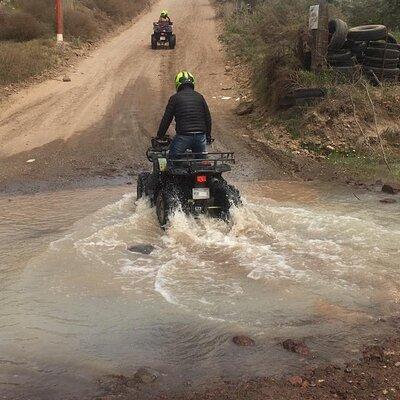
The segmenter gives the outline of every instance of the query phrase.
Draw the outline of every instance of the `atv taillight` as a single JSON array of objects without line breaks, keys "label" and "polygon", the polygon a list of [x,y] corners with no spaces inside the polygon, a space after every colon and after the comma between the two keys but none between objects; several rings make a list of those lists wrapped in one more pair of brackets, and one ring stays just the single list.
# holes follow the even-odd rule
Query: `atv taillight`
[{"label": "atv taillight", "polygon": [[207,180],[207,176],[203,175],[200,175],[196,176],[196,182],[199,183],[205,183]]}]

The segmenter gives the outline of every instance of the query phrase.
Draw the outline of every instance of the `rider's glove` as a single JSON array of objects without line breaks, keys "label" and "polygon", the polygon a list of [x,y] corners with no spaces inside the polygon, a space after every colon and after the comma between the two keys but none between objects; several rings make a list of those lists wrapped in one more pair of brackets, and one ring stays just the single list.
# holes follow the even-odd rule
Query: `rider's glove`
[{"label": "rider's glove", "polygon": [[213,141],[211,137],[212,136],[208,137],[207,136],[206,141],[207,145],[211,145]]}]

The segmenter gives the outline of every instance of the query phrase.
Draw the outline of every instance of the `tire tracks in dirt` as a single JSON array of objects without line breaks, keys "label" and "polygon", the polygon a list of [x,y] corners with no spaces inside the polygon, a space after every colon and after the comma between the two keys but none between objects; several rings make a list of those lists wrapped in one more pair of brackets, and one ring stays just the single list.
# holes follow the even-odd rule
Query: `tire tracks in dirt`
[{"label": "tire tracks in dirt", "polygon": [[[0,120],[0,190],[7,191],[28,187],[40,190],[44,187],[55,188],[92,177],[108,178],[128,174],[133,175],[140,169],[146,166],[145,154],[150,137],[154,136],[168,98],[174,91],[173,79],[177,71],[183,69],[191,70],[196,77],[198,90],[204,94],[210,105],[214,121],[215,150],[235,150],[239,165],[233,177],[238,180],[276,178],[282,176],[280,169],[256,146],[242,137],[246,129],[240,118],[234,115],[233,109],[236,104],[233,99],[227,101],[221,100],[222,85],[233,85],[232,78],[225,74],[224,52],[217,38],[218,32],[214,9],[208,0],[186,0],[184,7],[180,0],[160,0],[146,13],[140,16],[131,27],[105,44],[77,66],[71,74],[72,82],[64,83],[58,80],[48,81],[14,95],[8,104],[2,106],[2,116]],[[162,49],[155,51],[150,50],[150,37],[153,21],[157,18],[159,9],[168,9],[174,21],[177,43],[175,50]],[[36,159],[33,163],[26,164],[27,159]]]}]

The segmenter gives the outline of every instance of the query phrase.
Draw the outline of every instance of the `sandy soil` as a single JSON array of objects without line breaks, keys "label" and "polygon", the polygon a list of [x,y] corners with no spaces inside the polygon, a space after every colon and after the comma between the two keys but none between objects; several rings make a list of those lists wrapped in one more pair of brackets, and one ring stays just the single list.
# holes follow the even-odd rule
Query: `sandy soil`
[{"label": "sandy soil", "polygon": [[[50,80],[16,94],[1,106],[0,133],[0,191],[7,191],[30,188],[53,187],[92,176],[109,177],[136,173],[140,169],[147,166],[144,155],[149,143],[149,138],[154,135],[168,98],[173,92],[173,77],[179,69],[189,69],[197,78],[198,88],[208,99],[214,119],[214,135],[217,140],[214,145],[216,149],[230,149],[236,152],[239,160],[238,179],[276,178],[284,176],[279,165],[253,144],[245,134],[246,128],[242,119],[234,115],[233,110],[237,105],[234,90],[225,90],[235,86],[231,77],[225,73],[224,53],[217,39],[218,29],[213,8],[208,0],[188,0],[182,8],[180,0],[162,0],[134,21],[132,26],[106,43],[70,71],[71,82],[64,82],[60,79]],[[175,23],[178,47],[173,51],[165,49],[152,51],[149,45],[152,23],[157,17],[159,9],[169,9]],[[231,97],[223,101],[222,96]]]}]

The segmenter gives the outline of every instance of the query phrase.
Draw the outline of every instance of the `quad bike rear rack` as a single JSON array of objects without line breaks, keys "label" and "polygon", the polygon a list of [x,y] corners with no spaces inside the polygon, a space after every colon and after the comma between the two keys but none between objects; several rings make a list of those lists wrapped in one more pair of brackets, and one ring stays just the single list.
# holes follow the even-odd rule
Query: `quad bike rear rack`
[{"label": "quad bike rear rack", "polygon": [[183,175],[199,173],[215,172],[220,173],[231,171],[231,165],[235,163],[234,152],[229,152],[221,153],[213,152],[208,154],[198,153],[185,153],[177,154],[176,158],[169,158],[169,171],[175,175]]},{"label": "quad bike rear rack", "polygon": [[221,173],[231,171],[231,166],[229,165],[235,164],[234,152],[212,152],[204,154],[205,153],[183,153],[177,154],[176,158],[169,158],[167,150],[149,149],[146,154],[149,161],[154,162],[163,158],[168,164],[168,171],[175,175],[188,175],[196,173],[205,173],[214,172]]}]

